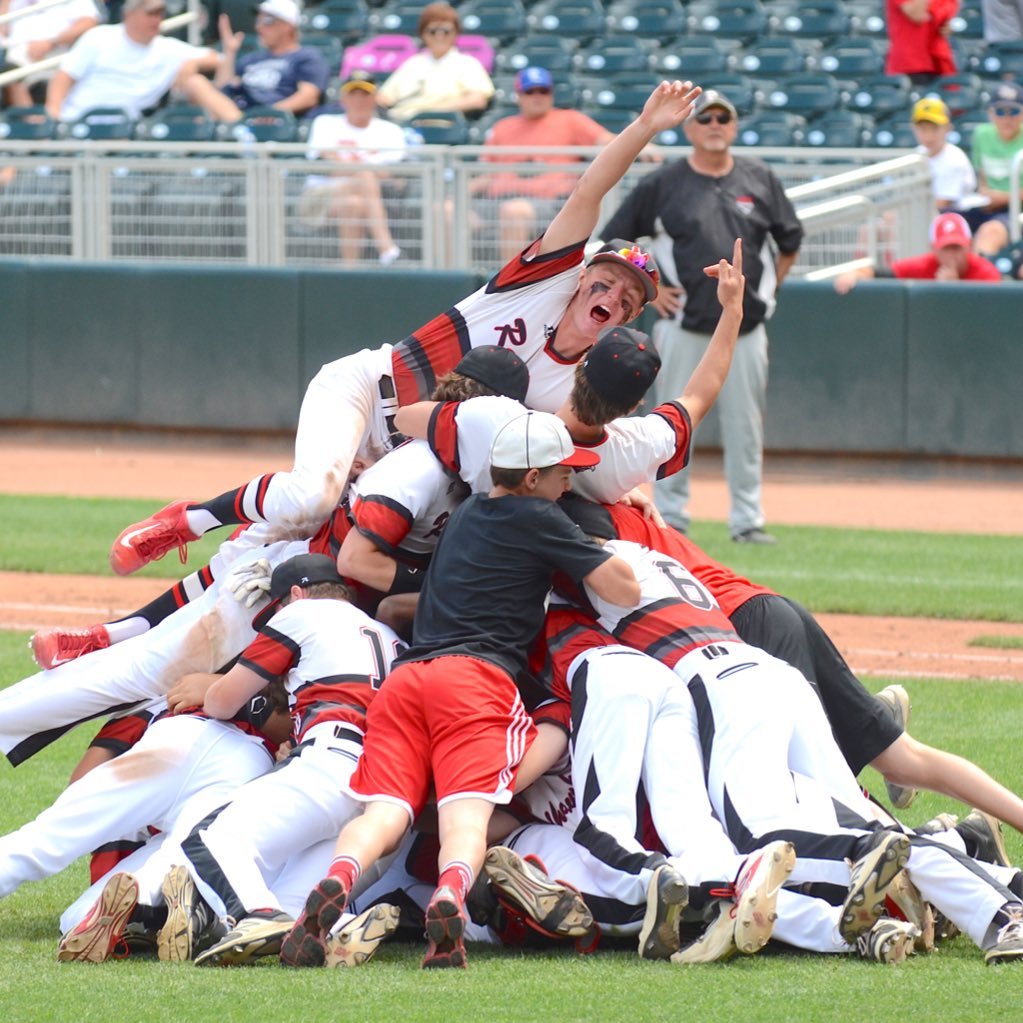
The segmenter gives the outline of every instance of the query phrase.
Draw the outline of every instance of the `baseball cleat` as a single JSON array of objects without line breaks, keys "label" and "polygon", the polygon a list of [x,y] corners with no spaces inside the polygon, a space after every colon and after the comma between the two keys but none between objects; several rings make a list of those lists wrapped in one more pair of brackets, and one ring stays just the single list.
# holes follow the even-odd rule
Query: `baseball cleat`
[{"label": "baseball cleat", "polygon": [[927,837],[939,834],[945,831],[952,830],[959,821],[958,816],[952,813],[943,812],[938,814],[930,820],[921,825],[913,827],[913,830],[916,835]]},{"label": "baseball cleat", "polygon": [[1012,867],[1004,841],[1001,823],[997,818],[980,810],[974,809],[956,825],[955,829],[963,839],[966,847],[967,854],[975,859],[1007,867]]},{"label": "baseball cleat", "polygon": [[842,939],[852,946],[860,935],[869,930],[882,915],[888,886],[909,859],[910,843],[907,835],[889,831],[879,831],[873,838],[873,843],[866,853],[850,866],[849,893],[842,908],[839,929]]},{"label": "baseball cleat", "polygon": [[191,531],[187,522],[186,510],[195,503],[183,500],[171,503],[148,518],[124,529],[114,542],[109,555],[110,565],[116,575],[129,575],[149,563],[161,559],[172,549],[178,550],[181,563],[185,564],[187,560],[187,543],[198,540],[199,536]]},{"label": "baseball cleat", "polygon": [[293,967],[317,967],[326,965],[327,940],[331,930],[337,923],[346,908],[348,893],[341,881],[329,875],[318,882],[307,898],[304,910],[282,942],[280,956],[282,964]]},{"label": "baseball cleat", "polygon": [[903,870],[897,874],[888,887],[885,901],[887,914],[893,918],[905,920],[916,927],[919,933],[915,942],[915,950],[919,952],[933,952],[935,945],[935,916],[931,906],[924,901],[907,871]]},{"label": "baseball cleat", "polygon": [[734,902],[721,900],[718,905],[718,912],[715,918],[705,929],[702,935],[692,943],[671,955],[670,962],[677,964],[697,964],[727,961],[736,955],[739,951],[735,943],[735,921],[733,915],[735,911]]},{"label": "baseball cleat", "polygon": [[59,944],[57,957],[58,961],[103,962],[112,956],[116,947],[121,943],[124,930],[137,904],[139,892],[138,883],[132,874],[118,873],[110,877],[93,906],[82,921],[62,938]]},{"label": "baseball cleat", "polygon": [[671,864],[665,863],[655,870],[647,889],[646,910],[638,942],[638,954],[645,959],[667,960],[681,948],[679,928],[681,914],[688,902],[688,886],[680,873]]},{"label": "baseball cleat", "polygon": [[380,944],[396,930],[399,920],[400,912],[397,906],[381,903],[371,907],[341,927],[336,934],[328,937],[325,961],[326,967],[342,967],[351,968],[362,966],[372,958]]},{"label": "baseball cleat", "polygon": [[496,846],[488,850],[484,863],[484,872],[495,890],[515,907],[525,913],[545,931],[555,936],[576,938],[589,935],[593,929],[593,917],[582,898],[577,892],[549,878],[539,861],[524,859],[508,847]]},{"label": "baseball cleat", "polygon": [[870,929],[856,939],[856,951],[861,958],[889,964],[897,964],[903,962],[913,952],[914,942],[918,936],[918,930],[913,924],[888,918],[883,918],[874,922]]},{"label": "baseball cleat", "polygon": [[[903,686],[894,683],[881,690],[876,696],[889,711],[903,732],[908,730],[911,707],[909,695]],[[918,789],[899,785],[886,780],[885,783],[891,805],[897,809],[907,809],[917,796]]]},{"label": "baseball cleat", "polygon": [[423,969],[450,968],[465,968],[468,964],[463,940],[467,919],[464,907],[450,886],[442,886],[435,891],[426,910],[426,933],[429,940],[427,951],[421,965]]},{"label": "baseball cleat", "polygon": [[1017,903],[1010,907],[1005,907],[1009,921],[999,930],[994,944],[985,951],[985,964],[990,965],[998,965],[1017,960],[1023,959],[1023,907]]},{"label": "baseball cleat", "polygon": [[89,653],[110,647],[109,633],[104,625],[99,624],[90,627],[73,629],[45,628],[38,631],[31,637],[30,644],[34,659],[41,668],[48,670]]},{"label": "baseball cleat", "polygon": [[744,954],[752,954],[760,950],[770,939],[777,916],[776,905],[779,890],[794,868],[796,861],[795,847],[789,842],[775,840],[747,857],[735,882],[734,930],[736,947]]},{"label": "baseball cleat", "polygon": [[296,922],[287,914],[281,911],[257,910],[237,921],[234,927],[220,940],[195,957],[195,966],[216,965],[226,966],[244,964],[265,956],[276,956],[280,954],[282,941]]},{"label": "baseball cleat", "polygon": [[222,935],[221,923],[211,908],[200,895],[188,870],[183,866],[173,866],[162,881],[162,891],[167,909],[167,919],[157,936],[157,953],[160,960],[166,962],[187,962],[193,959],[203,944]]}]

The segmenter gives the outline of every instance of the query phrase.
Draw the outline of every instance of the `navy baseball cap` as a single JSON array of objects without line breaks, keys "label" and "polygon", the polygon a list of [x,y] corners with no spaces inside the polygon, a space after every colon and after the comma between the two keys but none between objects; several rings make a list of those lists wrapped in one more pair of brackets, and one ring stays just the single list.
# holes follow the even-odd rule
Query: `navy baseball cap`
[{"label": "navy baseball cap", "polygon": [[661,366],[661,360],[648,335],[640,331],[622,326],[616,326],[602,330],[596,342],[587,354],[583,364],[583,372],[587,382],[597,396],[607,401],[620,402],[635,405],[642,399],[657,376]]},{"label": "navy baseball cap", "polygon": [[516,77],[515,86],[517,92],[522,92],[532,88],[540,88],[553,89],[553,78],[551,72],[544,68],[532,66],[522,69]]},{"label": "navy baseball cap", "polygon": [[634,243],[623,239],[612,239],[597,250],[589,261],[589,265],[602,262],[612,262],[625,267],[632,272],[643,287],[645,304],[651,301],[657,296],[660,278],[659,270],[653,256]]},{"label": "navy baseball cap", "polygon": [[1014,81],[1001,81],[991,89],[990,98],[988,102],[988,107],[1003,103],[1010,103],[1023,106],[1023,86]]},{"label": "navy baseball cap", "polygon": [[328,582],[346,585],[346,581],[338,572],[336,562],[333,558],[320,554],[302,554],[293,557],[276,566],[272,573],[270,585],[270,603],[252,619],[252,627],[257,630],[263,627],[280,608],[282,600],[289,594],[292,586],[306,587],[317,583]]},{"label": "navy baseball cap", "polygon": [[455,372],[481,383],[497,394],[508,397],[524,403],[529,385],[529,371],[524,362],[510,349],[494,345],[483,345],[471,349],[456,365]]}]

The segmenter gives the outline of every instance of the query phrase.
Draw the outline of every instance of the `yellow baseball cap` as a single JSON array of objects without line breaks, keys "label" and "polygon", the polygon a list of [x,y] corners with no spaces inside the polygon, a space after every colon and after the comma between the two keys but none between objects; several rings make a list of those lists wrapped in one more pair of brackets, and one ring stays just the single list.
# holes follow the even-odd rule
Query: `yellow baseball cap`
[{"label": "yellow baseball cap", "polygon": [[939,97],[924,97],[916,102],[912,108],[911,123],[928,122],[940,125],[949,125],[951,120],[947,106]]}]

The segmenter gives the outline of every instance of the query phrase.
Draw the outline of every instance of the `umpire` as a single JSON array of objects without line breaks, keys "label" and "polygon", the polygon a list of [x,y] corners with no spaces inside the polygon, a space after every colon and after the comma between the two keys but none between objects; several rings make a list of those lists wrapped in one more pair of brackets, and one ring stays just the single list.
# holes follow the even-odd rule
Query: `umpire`
[{"label": "umpire", "polygon": [[[776,539],[766,531],[761,499],[763,448],[763,417],[766,401],[768,341],[764,324],[774,310],[776,290],[795,260],[804,232],[778,177],[761,161],[731,154],[738,126],[736,107],[720,92],[709,89],[701,95],[683,129],[693,150],[687,158],[666,165],[643,178],[603,228],[602,237],[650,238],[663,275],[658,297],[651,304],[662,317],[652,329],[663,363],[656,387],[658,403],[673,398],[703,356],[720,315],[715,280],[704,275],[703,268],[730,256],[735,238],[742,237],[746,280],[743,323],[728,377],[718,399],[726,477],[730,493],[729,527],[733,541],[772,544]],[[655,492],[657,504],[667,523],[684,532],[688,526],[688,470],[661,481]]]}]

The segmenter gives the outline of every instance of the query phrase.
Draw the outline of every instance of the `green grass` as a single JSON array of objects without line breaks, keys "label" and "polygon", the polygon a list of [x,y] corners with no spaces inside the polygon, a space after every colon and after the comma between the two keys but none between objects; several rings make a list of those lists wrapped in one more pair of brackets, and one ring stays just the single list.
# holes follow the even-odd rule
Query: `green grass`
[{"label": "green grass", "polygon": [[1002,649],[1023,649],[1023,637],[1016,636],[980,635],[970,640],[967,645],[973,647],[982,647]]},{"label": "green grass", "polygon": [[[851,530],[817,527],[776,527],[779,543],[773,547],[738,545],[729,540],[726,526],[719,523],[696,523],[691,532],[695,541],[739,573],[801,601],[816,611],[1023,622],[1023,573],[1006,571],[1006,566],[1023,564],[1023,536],[1017,537]],[[155,510],[160,503],[134,500],[0,496],[0,519],[4,524],[4,542],[0,550],[0,570],[111,575],[107,560],[110,545],[121,529]],[[189,567],[195,569],[207,562],[228,530],[218,530],[189,548]],[[141,575],[176,579],[184,573],[174,553],[142,570]]]},{"label": "green grass", "polygon": [[[425,974],[417,969],[422,948],[403,944],[384,947],[374,962],[361,971],[285,971],[268,962],[252,969],[206,970],[149,961],[112,962],[98,966],[55,963],[56,918],[87,884],[86,864],[81,860],[53,878],[24,886],[0,905],[0,999],[4,1019],[17,1023],[60,1021],[111,1023],[136,1016],[175,1023],[290,1018],[306,1021],[533,1021],[616,1020],[799,1021],[850,1023],[925,1016],[977,1023],[1019,1019],[1023,974],[1018,967],[987,969],[979,952],[962,936],[930,957],[917,957],[895,970],[842,957],[808,956],[782,950],[715,966],[682,968],[641,961],[630,951],[606,951],[584,959],[565,949],[545,954],[501,952],[472,946],[468,972]],[[913,729],[920,739],[953,749],[977,761],[1017,791],[1023,790],[1023,760],[1018,753],[1019,688],[1009,684],[903,680],[913,696]],[[79,729],[16,770],[0,764],[0,834],[17,827],[54,800],[89,739],[88,729]],[[0,679],[13,680],[33,670],[23,634],[0,632]],[[963,811],[949,799],[925,794],[903,815],[909,824],[924,822],[940,810]],[[1010,831],[1006,838],[1014,861],[1023,860],[1023,837]],[[879,777],[868,769],[862,779],[876,794],[883,792]],[[876,690],[887,681],[870,680]]]}]

